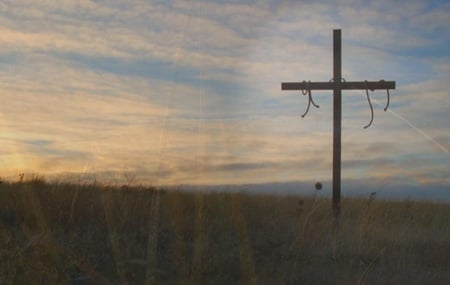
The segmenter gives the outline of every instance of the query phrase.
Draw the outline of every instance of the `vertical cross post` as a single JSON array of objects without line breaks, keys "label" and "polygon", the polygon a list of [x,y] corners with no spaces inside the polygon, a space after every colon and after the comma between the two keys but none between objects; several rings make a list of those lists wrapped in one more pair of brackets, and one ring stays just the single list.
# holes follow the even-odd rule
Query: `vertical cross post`
[{"label": "vertical cross post", "polygon": [[[342,105],[342,90],[366,90],[367,96],[370,104],[370,99],[368,94],[368,90],[387,90],[388,99],[385,112],[389,104],[389,89],[395,89],[396,81],[344,81],[342,77],[342,59],[341,32],[340,28],[333,30],[333,77],[332,82],[284,82],[281,84],[282,90],[300,90],[304,95],[309,94],[309,101],[307,111],[301,116],[304,117],[308,111],[311,103],[316,107],[318,107],[311,98],[311,90],[333,90],[333,173],[332,177],[333,181],[332,207],[336,226],[339,219],[341,207],[340,208],[341,185],[341,149]],[[373,122],[371,121],[365,128]]]},{"label": "vertical cross post", "polygon": [[340,203],[341,181],[341,129],[342,107],[342,91],[341,86],[342,74],[341,70],[342,66],[341,61],[341,30],[333,30],[333,81],[334,85],[333,94],[333,162],[333,183],[332,206],[335,219],[337,220],[340,214]]}]

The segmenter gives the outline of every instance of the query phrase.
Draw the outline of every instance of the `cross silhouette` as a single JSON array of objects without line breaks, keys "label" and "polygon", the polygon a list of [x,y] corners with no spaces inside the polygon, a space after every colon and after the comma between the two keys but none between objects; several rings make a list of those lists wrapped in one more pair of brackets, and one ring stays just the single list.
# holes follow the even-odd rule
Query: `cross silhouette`
[{"label": "cross silhouette", "polygon": [[374,91],[380,89],[387,90],[388,98],[388,102],[385,109],[385,112],[389,104],[389,89],[395,89],[396,81],[344,81],[342,77],[341,44],[341,30],[336,28],[333,32],[333,79],[328,82],[289,82],[281,84],[282,90],[300,90],[305,96],[308,92],[309,100],[307,110],[302,116],[303,118],[308,111],[311,103],[316,107],[318,107],[311,98],[311,90],[333,90],[333,178],[332,207],[335,219],[337,222],[340,214],[341,172],[341,124],[342,118],[342,90],[365,90],[368,98],[372,113],[372,119],[365,129],[372,123],[373,117],[373,112],[368,90]]}]

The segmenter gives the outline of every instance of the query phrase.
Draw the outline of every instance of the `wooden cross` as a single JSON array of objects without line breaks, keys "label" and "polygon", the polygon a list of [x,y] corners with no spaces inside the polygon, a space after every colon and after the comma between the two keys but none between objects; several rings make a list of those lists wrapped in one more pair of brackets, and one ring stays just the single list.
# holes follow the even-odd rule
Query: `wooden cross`
[{"label": "wooden cross", "polygon": [[333,178],[332,208],[336,222],[339,218],[340,212],[341,175],[341,142],[342,98],[342,90],[366,90],[369,101],[368,90],[372,90],[380,89],[387,90],[389,97],[389,89],[395,89],[395,81],[344,81],[342,78],[341,70],[342,66],[341,61],[341,30],[336,28],[333,32],[333,79],[329,82],[290,82],[281,84],[282,90],[301,90],[306,96],[306,92],[309,92],[309,100],[307,112],[311,102],[317,107],[312,100],[310,90],[333,90]]}]

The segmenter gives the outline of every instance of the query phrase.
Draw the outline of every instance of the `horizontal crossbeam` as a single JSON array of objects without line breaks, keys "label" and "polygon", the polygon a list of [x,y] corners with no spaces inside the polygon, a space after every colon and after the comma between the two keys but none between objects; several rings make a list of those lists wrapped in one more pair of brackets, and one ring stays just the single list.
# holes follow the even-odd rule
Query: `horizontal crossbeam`
[{"label": "horizontal crossbeam", "polygon": [[384,89],[382,90],[391,89],[395,89],[395,81],[385,81],[367,81],[367,83],[364,81],[360,81],[354,82],[350,81],[346,82],[297,82],[286,82],[281,84],[282,90],[333,90],[337,87],[342,90],[365,90],[367,87],[369,90]]}]

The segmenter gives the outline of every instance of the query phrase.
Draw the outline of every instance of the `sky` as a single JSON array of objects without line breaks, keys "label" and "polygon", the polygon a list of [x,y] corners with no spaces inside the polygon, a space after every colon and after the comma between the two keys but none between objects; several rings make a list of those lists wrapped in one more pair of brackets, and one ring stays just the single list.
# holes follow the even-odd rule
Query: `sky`
[{"label": "sky", "polygon": [[[332,29],[342,29],[342,74],[346,81],[396,80],[396,90],[390,90],[390,108],[385,113],[386,90],[369,91],[374,107],[374,121],[370,129],[363,128],[371,118],[365,90],[343,91],[342,124],[342,182],[344,190],[347,181],[357,181],[362,185],[419,189],[430,192],[433,187],[450,190],[450,1],[375,1],[359,0],[337,1],[223,1],[63,0],[57,1],[5,0],[0,2],[0,178],[17,180],[20,173],[35,174],[56,178],[87,177],[113,183],[127,182],[157,185],[211,185],[323,181],[329,189],[332,172],[332,91],[313,91],[311,95],[320,108],[311,108],[306,118],[300,118],[307,105],[307,97],[296,91],[281,91],[281,82],[328,81],[332,78]],[[450,201],[450,192],[446,191],[440,194]]]}]

